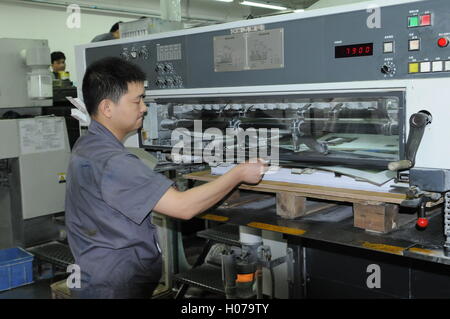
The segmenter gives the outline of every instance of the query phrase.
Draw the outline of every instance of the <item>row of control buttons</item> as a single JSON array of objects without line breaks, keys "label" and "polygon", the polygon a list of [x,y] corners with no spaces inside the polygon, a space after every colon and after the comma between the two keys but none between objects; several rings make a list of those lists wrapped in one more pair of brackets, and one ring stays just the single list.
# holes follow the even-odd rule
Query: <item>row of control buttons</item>
[{"label": "row of control buttons", "polygon": [[[420,39],[411,39],[410,41],[409,39],[408,50],[411,51],[419,51],[420,49]],[[449,45],[449,41],[448,38],[444,37],[442,37],[438,39],[437,43],[438,47],[444,48],[448,46]]]},{"label": "row of control buttons", "polygon": [[[421,44],[420,39],[410,39],[408,43],[408,50],[411,51],[418,51],[420,50],[420,46]],[[383,47],[383,53],[393,53],[394,51],[394,43],[395,42],[392,41],[388,42],[384,42]],[[449,39],[445,37],[442,37],[438,39],[437,44],[439,47],[443,48],[447,47],[450,43]]]},{"label": "row of control buttons", "polygon": [[446,71],[450,71],[450,60],[446,61],[437,61],[429,62],[431,61],[417,62],[413,62],[409,63],[408,70],[409,74],[420,73],[441,72]]},{"label": "row of control buttons", "polygon": [[431,26],[432,17],[431,14],[425,14],[423,15],[417,15],[408,17],[408,27],[411,28],[418,27]]}]

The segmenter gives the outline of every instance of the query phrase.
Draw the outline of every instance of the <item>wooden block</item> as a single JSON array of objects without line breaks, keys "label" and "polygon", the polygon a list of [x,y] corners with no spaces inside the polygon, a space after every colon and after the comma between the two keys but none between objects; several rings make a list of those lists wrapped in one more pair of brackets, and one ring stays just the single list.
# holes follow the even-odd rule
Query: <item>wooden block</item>
[{"label": "wooden block", "polygon": [[289,219],[293,219],[305,215],[306,198],[295,194],[281,192],[276,194],[276,207],[277,215]]},{"label": "wooden block", "polygon": [[372,231],[378,231],[376,232],[386,233],[398,228],[398,216],[399,206],[394,204],[390,204],[382,203],[375,205],[371,204],[353,203],[354,221],[354,226],[360,228]]},{"label": "wooden block", "polygon": [[65,279],[58,282],[51,284],[50,287],[51,287],[52,299],[72,299],[70,290],[67,286],[66,281],[66,279]]}]

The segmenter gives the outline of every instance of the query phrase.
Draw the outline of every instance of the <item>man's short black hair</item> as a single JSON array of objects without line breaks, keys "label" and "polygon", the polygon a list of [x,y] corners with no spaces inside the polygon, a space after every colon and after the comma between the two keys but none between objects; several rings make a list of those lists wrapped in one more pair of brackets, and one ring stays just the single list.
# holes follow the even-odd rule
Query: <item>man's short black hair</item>
[{"label": "man's short black hair", "polygon": [[116,104],[122,96],[128,92],[128,84],[135,82],[144,82],[146,79],[145,73],[136,65],[132,63],[116,57],[108,57],[95,62],[88,67],[84,76],[82,86],[83,97],[87,110],[90,115],[96,115],[100,102],[105,99],[110,99]]},{"label": "man's short black hair", "polygon": [[51,61],[52,65],[55,61],[62,59],[66,60],[66,57],[63,52],[59,51],[56,51],[51,53]]},{"label": "man's short black hair", "polygon": [[110,33],[115,32],[118,30],[119,30],[119,23],[123,23],[124,22],[120,21],[116,23],[111,27],[110,32]]}]

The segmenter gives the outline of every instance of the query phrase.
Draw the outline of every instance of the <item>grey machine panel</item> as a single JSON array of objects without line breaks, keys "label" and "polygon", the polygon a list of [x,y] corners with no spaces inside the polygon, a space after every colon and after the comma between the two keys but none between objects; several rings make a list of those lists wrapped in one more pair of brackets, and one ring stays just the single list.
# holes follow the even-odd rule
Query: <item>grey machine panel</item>
[{"label": "grey machine panel", "polygon": [[19,52],[33,48],[40,47],[48,47],[48,40],[29,40],[1,38],[0,43],[1,48],[0,53],[0,69],[2,74],[7,74],[7,76],[0,76],[0,108],[11,108],[41,106],[49,106],[53,103],[51,99],[34,100],[29,98],[27,94],[27,77],[25,76],[29,71],[24,58],[19,53]]},{"label": "grey machine panel", "polygon": [[[108,56],[124,56],[141,66],[146,71],[149,81],[148,85],[149,89],[228,87],[243,86],[334,82],[441,77],[446,77],[450,74],[445,71],[409,74],[409,63],[414,62],[450,60],[450,47],[442,48],[437,45],[438,38],[450,30],[450,6],[448,0],[432,0],[384,7],[380,8],[381,28],[368,28],[367,23],[371,13],[365,10],[270,23],[263,25],[264,31],[249,32],[254,36],[282,30],[283,38],[281,46],[277,41],[269,42],[275,45],[273,49],[284,53],[283,60],[279,67],[275,66],[266,69],[222,70],[214,67],[214,39],[231,35],[230,29],[184,35],[158,39],[86,49],[86,59],[87,65],[98,59]],[[342,58],[335,58],[335,46],[373,43],[373,55]],[[157,61],[156,55],[157,47],[163,45],[181,45],[178,58],[164,61]],[[431,13],[431,26],[408,27],[408,17]],[[420,51],[409,51],[409,43],[411,39],[420,39]],[[393,53],[383,53],[384,42],[393,42]],[[169,71],[158,71],[158,64],[169,65]],[[137,51],[135,59],[127,53]],[[382,70],[384,64],[388,67],[383,74]],[[145,46],[144,54],[141,50]],[[169,83],[164,82],[169,78]]]}]

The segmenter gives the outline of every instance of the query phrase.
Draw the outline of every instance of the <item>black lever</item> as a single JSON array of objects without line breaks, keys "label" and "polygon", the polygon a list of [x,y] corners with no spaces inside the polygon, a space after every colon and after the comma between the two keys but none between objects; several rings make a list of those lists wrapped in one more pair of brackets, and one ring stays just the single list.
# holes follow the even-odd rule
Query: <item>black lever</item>
[{"label": "black lever", "polygon": [[410,127],[409,135],[407,141],[405,155],[405,159],[394,162],[389,163],[388,166],[389,170],[394,171],[398,171],[407,169],[412,168],[415,164],[415,158],[423,136],[426,126],[431,123],[432,118],[430,114],[420,111],[420,112],[412,114],[409,121]]}]

